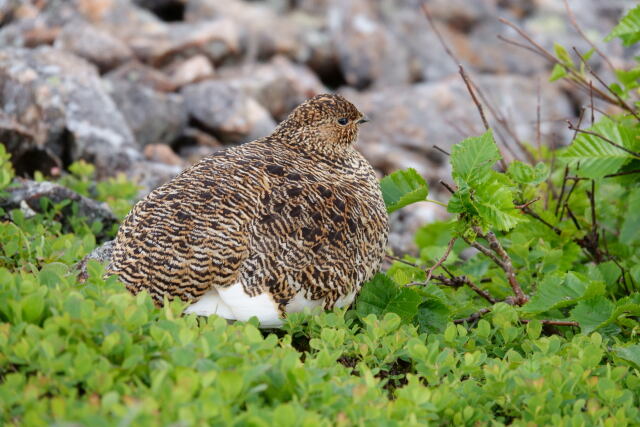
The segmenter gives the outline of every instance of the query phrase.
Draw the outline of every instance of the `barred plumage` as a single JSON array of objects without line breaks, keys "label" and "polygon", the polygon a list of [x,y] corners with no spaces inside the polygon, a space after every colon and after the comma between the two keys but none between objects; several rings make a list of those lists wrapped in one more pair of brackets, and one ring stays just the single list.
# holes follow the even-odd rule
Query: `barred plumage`
[{"label": "barred plumage", "polygon": [[187,169],[173,180],[155,190],[133,208],[119,230],[108,272],[117,274],[131,292],[148,291],[159,306],[165,296],[195,302],[186,311],[206,315],[216,313],[226,318],[244,320],[254,315],[260,319],[262,327],[279,326],[285,313],[319,305],[327,309],[350,304],[362,284],[378,270],[383,258],[388,236],[387,216],[375,173],[366,160],[353,148],[363,116],[350,102],[337,95],[319,95],[302,104],[268,137],[218,152]]}]

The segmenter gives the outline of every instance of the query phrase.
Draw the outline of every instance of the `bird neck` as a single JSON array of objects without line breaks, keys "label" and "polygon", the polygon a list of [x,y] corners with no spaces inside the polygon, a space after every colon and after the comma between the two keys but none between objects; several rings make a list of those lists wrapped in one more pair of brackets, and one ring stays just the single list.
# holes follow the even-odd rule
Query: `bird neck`
[{"label": "bird neck", "polygon": [[336,141],[328,135],[324,135],[317,128],[302,126],[279,126],[273,133],[274,140],[278,141],[291,149],[302,152],[312,157],[315,155],[325,158],[342,158],[350,152],[353,148],[351,143],[343,143]]}]

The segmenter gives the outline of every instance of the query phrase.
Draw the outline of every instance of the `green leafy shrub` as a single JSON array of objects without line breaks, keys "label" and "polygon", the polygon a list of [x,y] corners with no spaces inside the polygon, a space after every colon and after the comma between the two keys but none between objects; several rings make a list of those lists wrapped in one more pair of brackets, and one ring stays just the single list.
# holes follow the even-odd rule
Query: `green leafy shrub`
[{"label": "green leafy shrub", "polygon": [[[364,286],[352,310],[290,314],[282,331],[259,331],[256,321],[229,323],[220,318],[181,317],[184,304],[176,300],[157,310],[147,295],[131,296],[114,277],[103,279],[104,266],[90,260],[86,283],[79,283],[73,265],[94,248],[102,226],[73,217],[68,231],[59,223],[61,206],[48,205],[43,212],[27,218],[20,210],[0,213],[0,419],[3,425],[303,425],[593,425],[616,426],[637,425],[640,415],[640,292],[640,209],[637,102],[632,102],[637,69],[616,72],[619,81],[610,87],[628,107],[623,114],[599,121],[578,133],[571,145],[558,151],[530,149],[533,162],[514,161],[500,169],[495,165],[502,158],[491,132],[461,141],[451,152],[453,192],[447,206],[454,218],[424,226],[415,236],[419,255],[398,257],[389,269]],[[121,218],[129,209],[138,189],[122,177],[96,183],[93,166],[77,162],[60,182],[79,193],[108,203]],[[428,185],[414,170],[398,171],[380,182],[389,213],[412,203],[428,200]],[[631,44],[640,40],[639,7],[632,10],[611,35]],[[559,64],[551,78],[577,78],[586,72],[584,64],[576,66],[563,48],[556,47]],[[11,184],[14,172],[0,144],[0,193]]]}]

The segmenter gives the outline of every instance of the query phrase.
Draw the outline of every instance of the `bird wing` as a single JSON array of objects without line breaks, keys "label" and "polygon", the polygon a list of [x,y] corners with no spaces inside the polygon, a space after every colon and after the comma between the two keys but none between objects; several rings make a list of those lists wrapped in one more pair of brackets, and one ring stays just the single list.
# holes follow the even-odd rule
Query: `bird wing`
[{"label": "bird wing", "polygon": [[301,291],[308,300],[324,300],[326,308],[330,308],[337,299],[354,291],[354,287],[365,279],[368,269],[372,268],[366,254],[367,234],[379,241],[382,233],[367,229],[370,224],[366,223],[365,202],[358,195],[361,191],[356,182],[333,184],[318,180],[314,175],[299,173],[294,168],[274,168],[271,189],[261,197],[256,217],[250,227],[250,255],[243,266],[243,280],[256,294],[267,290],[277,303],[284,306]]},{"label": "bird wing", "polygon": [[157,189],[136,205],[123,223],[119,231],[109,271],[118,275],[133,293],[146,289],[158,304],[162,304],[163,297],[179,297],[184,300],[197,299],[213,285],[225,287],[236,282],[240,267],[248,255],[248,230],[255,201],[255,194],[259,194],[260,182],[248,171],[229,160],[233,153],[224,153],[205,160],[188,169],[173,180]]}]

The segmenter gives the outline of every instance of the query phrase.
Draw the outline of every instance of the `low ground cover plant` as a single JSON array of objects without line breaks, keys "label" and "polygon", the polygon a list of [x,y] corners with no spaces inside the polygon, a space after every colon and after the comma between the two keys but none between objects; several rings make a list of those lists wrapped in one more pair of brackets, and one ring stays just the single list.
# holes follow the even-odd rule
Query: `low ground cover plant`
[{"label": "low ground cover plant", "polygon": [[[221,318],[182,317],[183,303],[176,300],[157,310],[147,295],[131,296],[114,277],[103,279],[104,265],[90,260],[87,280],[81,284],[74,264],[116,231],[67,212],[67,204],[43,203],[38,213],[17,209],[0,212],[0,418],[5,425],[41,425],[75,423],[87,425],[352,425],[600,425],[613,426],[638,425],[640,398],[640,123],[637,95],[640,67],[616,71],[617,82],[594,90],[588,63],[591,51],[572,56],[558,45],[552,56],[552,80],[564,78],[618,107],[618,115],[593,114],[586,108],[580,122],[571,124],[576,136],[569,146],[554,151],[540,144],[522,144],[523,160],[506,163],[492,131],[460,141],[451,152],[452,180],[444,182],[451,194],[447,204],[451,220],[426,225],[415,234],[420,256],[390,254],[391,266],[365,285],[351,309],[290,315],[281,331],[260,331],[254,321],[229,324]],[[77,162],[59,182],[78,193],[108,203],[120,219],[128,212],[138,189],[121,177],[95,183],[92,165]],[[389,212],[428,199],[428,184],[412,169],[386,176],[380,183]],[[640,41],[640,7],[634,8],[610,34],[629,46]],[[16,184],[9,159],[0,144],[0,193]]]}]

